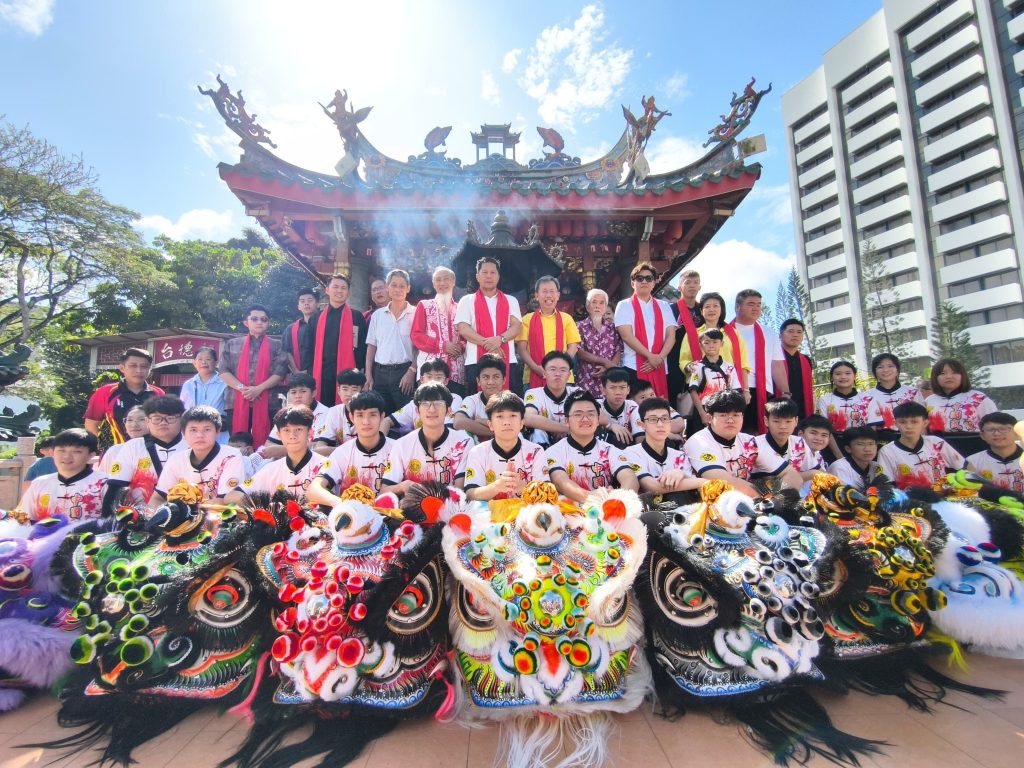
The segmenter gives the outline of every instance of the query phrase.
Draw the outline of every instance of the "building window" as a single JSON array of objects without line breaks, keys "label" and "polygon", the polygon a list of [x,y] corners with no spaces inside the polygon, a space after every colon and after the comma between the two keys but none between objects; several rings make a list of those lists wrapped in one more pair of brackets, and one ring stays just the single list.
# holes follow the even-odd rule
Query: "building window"
[{"label": "building window", "polygon": [[940,234],[948,234],[956,231],[968,226],[986,221],[1008,213],[1008,209],[1005,204],[1001,204],[940,223],[939,228]]},{"label": "building window", "polygon": [[866,185],[904,167],[904,162],[902,158],[892,162],[866,174],[854,180],[852,188],[856,189]]},{"label": "building window", "polygon": [[859,236],[861,240],[869,240],[883,233],[911,223],[911,216],[909,212],[890,219],[868,228],[860,230]]},{"label": "building window", "polygon": [[976,347],[981,354],[982,364],[991,365],[1024,362],[1024,339],[1016,339],[985,345],[980,345]]},{"label": "building window", "polygon": [[849,304],[850,299],[848,294],[845,294],[814,302],[814,310],[817,312]]},{"label": "building window", "polygon": [[877,113],[867,120],[857,123],[855,127],[847,127],[847,140],[852,138],[892,115],[897,113],[897,106],[893,104],[878,113]]},{"label": "building window", "polygon": [[826,285],[844,279],[846,275],[845,269],[841,269],[810,279],[810,286],[812,289]]},{"label": "building window", "polygon": [[931,197],[934,203],[940,203],[957,197],[964,193],[984,187],[988,185],[1002,180],[1002,173],[998,171],[987,173],[983,175],[969,180],[959,185],[947,189],[937,193]]},{"label": "building window", "polygon": [[812,265],[819,263],[835,256],[841,255],[844,252],[843,245],[837,245],[823,251],[810,255],[807,262]]},{"label": "building window", "polygon": [[852,329],[852,319],[846,318],[830,322],[821,324],[816,327],[817,333],[824,334],[831,334]]},{"label": "building window", "polygon": [[949,299],[1005,285],[1017,284],[1019,280],[1017,270],[1007,270],[1007,271],[986,275],[969,280],[949,284],[945,286]]},{"label": "building window", "polygon": [[971,327],[975,327],[987,325],[994,323],[1024,318],[1024,307],[1020,304],[1017,304],[996,308],[967,313],[968,323]]}]

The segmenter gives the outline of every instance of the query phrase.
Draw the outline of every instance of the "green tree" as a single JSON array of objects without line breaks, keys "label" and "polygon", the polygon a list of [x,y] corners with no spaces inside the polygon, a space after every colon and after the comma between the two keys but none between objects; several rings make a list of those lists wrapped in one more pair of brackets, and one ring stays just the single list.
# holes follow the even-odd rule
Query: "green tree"
[{"label": "green tree", "polygon": [[935,359],[944,358],[953,358],[959,360],[968,372],[972,385],[985,389],[989,383],[989,371],[976,347],[971,340],[967,315],[954,302],[946,301],[938,304],[936,315],[931,322],[931,348]]},{"label": "green tree", "polygon": [[775,315],[779,325],[787,319],[795,318],[803,322],[805,327],[804,352],[810,356],[815,366],[814,374],[816,383],[826,383],[829,366],[835,355],[826,345],[817,329],[809,293],[801,280],[795,265],[778,285],[776,298]]},{"label": "green tree", "polygon": [[140,256],[147,250],[131,224],[137,217],[133,211],[109,202],[97,189],[95,176],[80,157],[66,157],[47,142],[34,136],[27,128],[16,128],[4,120],[0,125],[0,287],[0,351],[38,337],[42,330],[90,302],[90,289],[104,280],[129,280],[155,292],[164,287],[160,271],[151,260]]},{"label": "green tree", "polygon": [[902,360],[910,355],[910,337],[902,318],[894,314],[892,306],[899,298],[892,280],[888,273],[884,259],[870,241],[866,240],[860,245],[860,277],[862,312],[868,357],[884,352],[892,353]]}]

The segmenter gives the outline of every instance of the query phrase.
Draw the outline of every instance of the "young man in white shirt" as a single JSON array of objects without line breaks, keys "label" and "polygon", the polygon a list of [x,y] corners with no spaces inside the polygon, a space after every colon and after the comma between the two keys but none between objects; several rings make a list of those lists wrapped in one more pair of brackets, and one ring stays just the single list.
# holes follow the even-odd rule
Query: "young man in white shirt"
[{"label": "young man in white shirt", "polygon": [[646,400],[639,408],[639,421],[643,430],[643,441],[625,448],[624,453],[637,477],[641,491],[660,495],[673,492],[699,488],[705,481],[696,476],[689,461],[684,453],[667,445],[672,419],[672,410],[668,400],[655,397]]},{"label": "young man in white shirt", "polygon": [[572,359],[568,354],[558,351],[553,351],[546,354],[541,362],[545,383],[542,387],[528,389],[524,398],[526,409],[525,424],[526,428],[532,430],[531,439],[542,446],[548,446],[561,439],[570,432],[564,413],[564,404],[569,394],[578,388],[567,384],[572,370]]},{"label": "young man in white shirt", "polygon": [[979,422],[981,439],[988,445],[988,449],[968,456],[968,462],[971,469],[995,485],[1020,493],[1024,493],[1024,474],[1020,462],[1024,450],[1015,441],[1014,434],[1015,418],[1006,412],[997,412],[984,415]]},{"label": "young man in white shirt", "polygon": [[[303,373],[294,373],[288,377],[287,406],[304,406],[310,409],[313,415],[314,419],[308,434],[309,440],[311,444],[316,440],[327,434],[329,409],[326,405],[316,400],[316,381],[311,375]],[[284,445],[279,436],[275,418],[275,426],[271,431],[266,442],[259,450],[260,455],[267,459],[277,459],[283,457],[286,453]]]},{"label": "young man in white shirt", "polygon": [[[474,435],[479,441],[493,438],[485,408],[491,397],[500,393],[505,389],[505,364],[500,356],[492,354],[485,354],[480,357],[476,367],[476,385],[479,391],[463,398],[460,405],[454,414],[453,423],[454,428]],[[469,380],[469,387],[474,383]]]},{"label": "young man in white shirt", "polygon": [[925,434],[928,423],[928,409],[917,401],[909,401],[893,407],[893,417],[900,434],[898,439],[881,448],[878,454],[878,461],[886,475],[900,488],[916,486],[930,486],[943,480],[948,472],[966,468],[967,461],[943,439]]},{"label": "young man in white shirt", "polygon": [[307,493],[309,502],[332,507],[341,502],[340,493],[356,483],[370,488],[376,495],[381,492],[382,480],[389,456],[394,443],[381,429],[384,420],[385,402],[378,392],[368,391],[357,395],[349,401],[350,414],[355,431],[355,438],[337,447],[323,464],[320,474],[311,484]]},{"label": "young man in white shirt", "polygon": [[121,445],[116,459],[111,466],[109,482],[111,486],[127,488],[128,499],[140,504],[146,504],[150,500],[165,463],[176,453],[189,450],[181,435],[181,417],[185,410],[184,403],[177,397],[170,394],[148,399],[143,406],[149,430],[148,435],[132,439]]},{"label": "young man in white shirt", "polygon": [[771,451],[759,450],[756,438],[741,431],[746,403],[741,393],[733,390],[726,390],[716,394],[705,403],[705,411],[711,415],[711,424],[690,437],[684,446],[684,450],[698,476],[705,479],[721,479],[754,499],[759,495],[752,481],[758,475],[780,476],[784,487],[799,489],[804,481],[790,466],[788,460]]},{"label": "young man in white shirt", "polygon": [[54,439],[54,461],[57,469],[56,473],[43,475],[33,480],[13,513],[15,519],[31,522],[62,515],[73,521],[102,517],[109,514],[116,489],[108,486],[106,474],[93,469],[91,462],[97,451],[97,438],[83,429],[75,428],[59,432]]},{"label": "young man in white shirt", "polygon": [[[401,435],[421,426],[417,417],[415,404],[411,399],[407,404],[384,419],[380,430],[389,435],[395,430]],[[450,376],[450,370],[448,364],[439,357],[425,361],[420,367],[420,375],[419,384],[438,383],[448,388]],[[453,403],[445,423],[451,424],[454,412],[461,406],[462,398],[453,393]]]},{"label": "young man in white shirt", "polygon": [[745,289],[737,294],[735,304],[736,318],[722,330],[732,343],[733,349],[745,348],[746,356],[745,386],[749,389],[750,400],[744,412],[743,431],[749,434],[761,434],[765,432],[764,417],[764,405],[772,397],[790,397],[787,366],[778,335],[774,332],[767,332],[758,321],[762,311],[762,296],[757,290]]},{"label": "young man in white shirt", "polygon": [[620,301],[615,308],[614,324],[624,344],[622,366],[634,372],[637,377],[650,381],[657,396],[668,398],[667,360],[673,348],[677,323],[669,303],[652,296],[659,275],[650,262],[642,261],[634,267],[630,275],[633,294],[631,298]]},{"label": "young man in white shirt", "polygon": [[466,381],[471,382],[476,380],[476,366],[481,355],[488,353],[498,353],[506,363],[506,380],[508,387],[519,394],[522,390],[522,366],[517,360],[513,343],[521,331],[522,316],[518,300],[513,296],[505,294],[498,289],[500,278],[500,263],[494,256],[484,256],[476,263],[476,279],[479,287],[477,291],[466,295],[459,301],[455,316],[456,329],[466,342]]},{"label": "young man in white shirt", "polygon": [[643,435],[643,428],[640,422],[639,407],[636,402],[628,398],[632,378],[628,369],[620,367],[606,369],[601,378],[601,384],[604,397],[599,400],[602,418],[607,419],[606,433],[608,442],[615,446],[623,449],[631,445]]},{"label": "young man in white shirt", "polygon": [[347,403],[364,389],[366,382],[366,378],[362,371],[354,368],[337,373],[337,404],[329,408],[325,423],[324,433],[314,438],[314,450],[323,455],[329,455],[335,447],[353,438],[356,434],[347,413]]},{"label": "young man in white shirt", "polygon": [[874,483],[876,478],[884,473],[877,460],[879,437],[872,427],[858,427],[846,430],[843,435],[846,456],[832,463],[828,469],[829,473],[839,478],[842,482],[863,492]]},{"label": "young man in white shirt", "polygon": [[823,462],[819,454],[812,450],[803,439],[794,434],[799,423],[799,407],[792,399],[771,399],[765,405],[767,433],[756,437],[758,451],[772,452],[788,461],[793,470],[800,474],[803,481],[810,480],[816,472],[824,471]]},{"label": "young man in white shirt", "polygon": [[639,484],[622,450],[596,438],[599,421],[599,406],[595,398],[586,390],[577,390],[568,396],[565,402],[565,413],[569,426],[569,433],[567,437],[545,450],[550,479],[560,494],[581,505],[591,492],[599,488],[610,488],[614,485],[625,489],[639,491]]},{"label": "young man in white shirt", "polygon": [[528,483],[548,479],[546,456],[541,446],[521,438],[525,409],[523,401],[512,392],[506,391],[492,397],[487,406],[489,425],[495,437],[474,447],[469,451],[465,472],[465,489],[468,500],[490,501],[497,499],[519,498]]},{"label": "young man in white shirt", "polygon": [[319,474],[326,459],[310,450],[310,435],[314,422],[314,412],[306,405],[289,405],[279,411],[274,418],[274,428],[286,455],[264,465],[250,478],[244,480],[240,488],[228,493],[226,502],[243,502],[245,496],[254,492],[272,494],[282,490],[295,497],[300,503],[305,500],[311,483]]},{"label": "young man in white shirt", "polygon": [[409,274],[403,269],[392,269],[385,278],[389,303],[371,315],[367,332],[366,372],[368,388],[378,391],[385,399],[391,412],[398,410],[410,400],[415,384],[416,368],[411,336],[412,325],[415,309],[407,300],[411,285]]},{"label": "young man in white shirt", "polygon": [[434,481],[462,488],[466,461],[473,440],[467,433],[449,429],[445,422],[452,403],[452,395],[443,385],[431,383],[419,386],[414,395],[418,418],[424,426],[395,441],[392,447],[382,480],[382,489],[402,496],[412,484]]},{"label": "young man in white shirt", "polygon": [[221,418],[217,410],[209,406],[196,406],[185,411],[181,421],[184,439],[190,450],[179,452],[169,458],[164,466],[149,504],[149,508],[156,508],[166,500],[168,491],[181,481],[200,487],[206,500],[222,498],[240,485],[246,479],[242,454],[232,446],[218,444],[217,438],[221,428]]}]

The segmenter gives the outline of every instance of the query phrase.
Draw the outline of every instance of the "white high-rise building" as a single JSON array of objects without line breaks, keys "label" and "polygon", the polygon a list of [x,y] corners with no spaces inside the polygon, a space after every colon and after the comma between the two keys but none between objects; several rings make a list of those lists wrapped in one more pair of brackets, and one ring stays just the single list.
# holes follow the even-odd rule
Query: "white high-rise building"
[{"label": "white high-rise building", "polygon": [[783,96],[799,271],[810,292],[819,331],[836,356],[855,358],[863,369],[874,351],[866,348],[861,309],[860,250],[866,240],[884,257],[889,283],[886,301],[912,335],[912,357],[929,358],[928,327],[939,303],[950,299],[968,314],[972,341],[990,366],[990,390],[1002,408],[1024,408],[1024,305],[1022,299],[1024,240],[1024,188],[1021,181],[1024,138],[1024,0],[883,0],[883,9],[824,54],[822,65]]}]

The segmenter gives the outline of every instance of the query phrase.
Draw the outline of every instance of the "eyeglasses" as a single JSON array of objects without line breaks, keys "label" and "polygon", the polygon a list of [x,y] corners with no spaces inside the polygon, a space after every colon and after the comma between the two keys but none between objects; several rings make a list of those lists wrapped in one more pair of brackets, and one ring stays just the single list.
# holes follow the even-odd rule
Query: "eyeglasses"
[{"label": "eyeglasses", "polygon": [[581,412],[575,411],[569,414],[568,418],[572,419],[581,420],[594,420],[598,418],[597,412]]},{"label": "eyeglasses", "polygon": [[425,408],[429,410],[434,409],[446,408],[447,406],[444,401],[423,401],[418,405]]},{"label": "eyeglasses", "polygon": [[999,435],[1010,434],[1013,430],[1013,428],[1008,426],[1003,426],[999,427],[986,427],[981,430],[984,434],[995,435]]},{"label": "eyeglasses", "polygon": [[155,425],[168,425],[173,423],[179,421],[181,417],[176,415],[171,416],[161,415],[151,415],[147,417],[149,421]]},{"label": "eyeglasses", "polygon": [[671,421],[671,417],[650,417],[643,420],[643,423],[648,424],[654,426],[658,426],[666,424]]},{"label": "eyeglasses", "polygon": [[248,318],[250,322],[267,323],[269,322],[269,317],[265,316],[262,317],[252,316]]},{"label": "eyeglasses", "polygon": [[638,274],[633,279],[634,282],[654,282],[657,278],[653,275],[647,274]]}]

